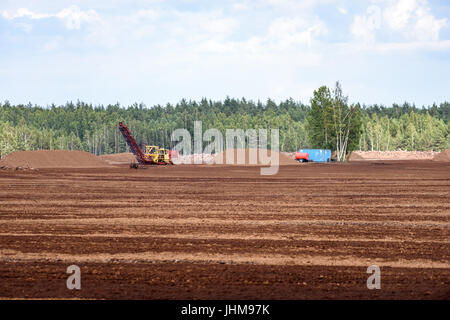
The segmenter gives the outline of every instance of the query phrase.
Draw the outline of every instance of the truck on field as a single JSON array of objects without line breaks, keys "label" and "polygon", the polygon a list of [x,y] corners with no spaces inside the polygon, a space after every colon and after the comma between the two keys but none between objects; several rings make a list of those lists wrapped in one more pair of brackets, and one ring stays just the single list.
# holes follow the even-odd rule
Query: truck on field
[{"label": "truck on field", "polygon": [[332,161],[331,158],[331,150],[327,149],[299,149],[295,154],[295,159],[301,163],[304,162],[328,162]]}]

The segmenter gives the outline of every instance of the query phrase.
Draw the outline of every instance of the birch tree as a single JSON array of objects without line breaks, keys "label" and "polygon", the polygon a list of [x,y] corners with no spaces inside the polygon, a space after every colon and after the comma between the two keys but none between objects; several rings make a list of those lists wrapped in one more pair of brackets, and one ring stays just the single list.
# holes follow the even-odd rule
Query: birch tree
[{"label": "birch tree", "polygon": [[343,94],[341,86],[339,82],[336,82],[335,88],[333,91],[332,100],[328,112],[327,118],[331,120],[331,132],[334,137],[335,145],[334,143],[337,161],[345,161],[349,145],[354,143],[353,139],[359,140],[361,128],[361,117],[359,105],[348,105],[348,97]]}]

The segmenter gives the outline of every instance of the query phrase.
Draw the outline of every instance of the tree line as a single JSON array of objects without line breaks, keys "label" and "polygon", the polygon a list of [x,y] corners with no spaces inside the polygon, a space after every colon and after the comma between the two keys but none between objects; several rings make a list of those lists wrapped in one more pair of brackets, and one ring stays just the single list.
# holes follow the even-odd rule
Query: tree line
[{"label": "tree line", "polygon": [[80,101],[67,103],[60,106],[12,105],[7,101],[0,103],[0,154],[4,155],[17,150],[60,149],[88,151],[97,155],[123,152],[127,152],[128,148],[118,129],[118,124],[121,120],[129,127],[140,145],[149,144],[171,148],[171,133],[178,128],[186,128],[193,135],[194,121],[202,121],[203,130],[215,128],[225,133],[225,129],[267,129],[276,128],[280,130],[280,151],[294,151],[300,148],[313,147],[330,148],[339,153],[343,159],[346,153],[353,150],[442,150],[450,147],[450,103],[446,102],[428,107],[419,108],[407,103],[389,106],[349,104],[338,82],[333,90],[323,87],[315,91],[312,99],[306,104],[291,99],[278,103],[270,99],[264,102],[230,98],[220,101],[204,99],[199,101],[183,100],[176,104],[158,105],[151,107],[136,103],[125,108],[119,104],[109,105],[93,105]]}]

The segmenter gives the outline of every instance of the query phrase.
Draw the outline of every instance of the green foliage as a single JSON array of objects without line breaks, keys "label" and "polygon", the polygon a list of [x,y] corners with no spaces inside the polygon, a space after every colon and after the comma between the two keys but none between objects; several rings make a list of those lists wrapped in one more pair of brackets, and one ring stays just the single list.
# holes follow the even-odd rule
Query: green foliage
[{"label": "green foliage", "polygon": [[307,128],[309,140],[312,146],[318,148],[328,148],[336,151],[338,161],[345,160],[347,152],[355,149],[358,143],[361,132],[361,109],[359,105],[348,105],[348,98],[344,96],[339,82],[337,82],[335,89],[331,92],[327,87],[323,86],[314,92],[311,102],[311,110],[307,118]]},{"label": "green foliage", "polygon": [[[139,144],[154,144],[170,148],[170,135],[175,128],[187,128],[193,136],[194,121],[198,120],[202,121],[204,131],[210,128],[217,128],[224,133],[227,128],[280,128],[280,147],[282,151],[295,151],[300,147],[335,148],[335,135],[325,130],[335,124],[331,120],[330,113],[333,109],[330,103],[335,97],[325,86],[315,91],[310,106],[289,99],[279,103],[269,100],[264,103],[226,97],[225,101],[214,101],[203,99],[199,102],[183,100],[175,105],[168,104],[164,106],[158,105],[148,108],[144,105],[136,103],[126,108],[119,105],[95,106],[80,101],[67,103],[63,106],[40,107],[31,105],[12,105],[7,101],[0,105],[0,154],[4,155],[17,150],[57,149],[82,150],[98,154],[127,152],[127,146],[118,129],[118,122],[122,121],[129,126]],[[358,104],[350,106],[357,115],[354,119],[349,135],[348,150],[358,148],[362,150],[441,150],[450,147],[450,104],[446,102],[440,105],[422,109],[406,104],[402,106],[394,105],[390,108],[382,106],[371,106],[360,108]],[[358,127],[361,133],[359,138]]]},{"label": "green foliage", "polygon": [[420,151],[431,150],[439,151],[450,147],[450,138],[449,123],[446,124],[443,119],[432,117],[429,112],[423,113],[412,112],[403,114],[398,118],[389,118],[385,115],[381,117],[376,114],[365,114],[362,127],[362,134],[359,143],[359,150],[380,150],[384,151],[395,150],[406,150],[411,151],[416,150]]},{"label": "green foliage", "polygon": [[311,148],[332,148],[332,142],[329,130],[331,125],[329,114],[332,102],[331,91],[325,86],[321,86],[318,90],[314,91],[311,101],[311,108],[306,121],[306,127]]},{"label": "green foliage", "polygon": [[140,145],[151,144],[170,147],[170,135],[176,128],[187,128],[193,137],[194,121],[202,121],[203,132],[212,127],[221,130],[225,137],[225,129],[240,128],[244,129],[255,128],[280,128],[280,146],[283,151],[292,151],[307,143],[304,122],[310,108],[291,99],[277,104],[269,99],[265,104],[239,99],[226,98],[223,102],[203,99],[199,102],[182,100],[175,106],[168,104],[164,107],[159,105],[148,108],[142,104],[134,104],[125,109],[119,105],[95,106],[81,102],[74,103],[70,102],[63,106],[52,106],[45,108],[29,105],[12,106],[7,102],[0,104],[0,154],[4,155],[16,150],[57,149],[82,150],[97,154],[125,152],[129,149],[118,129],[118,122],[123,121],[131,129],[134,136]]}]

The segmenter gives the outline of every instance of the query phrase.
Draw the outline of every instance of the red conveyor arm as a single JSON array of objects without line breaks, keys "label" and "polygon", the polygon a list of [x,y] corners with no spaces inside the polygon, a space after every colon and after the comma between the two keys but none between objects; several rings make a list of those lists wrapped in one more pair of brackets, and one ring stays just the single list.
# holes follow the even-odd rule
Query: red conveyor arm
[{"label": "red conveyor arm", "polygon": [[153,162],[151,160],[147,160],[143,152],[131,134],[131,133],[127,126],[125,126],[121,121],[119,124],[119,129],[134,155],[136,156],[137,161],[141,164],[148,164]]}]

